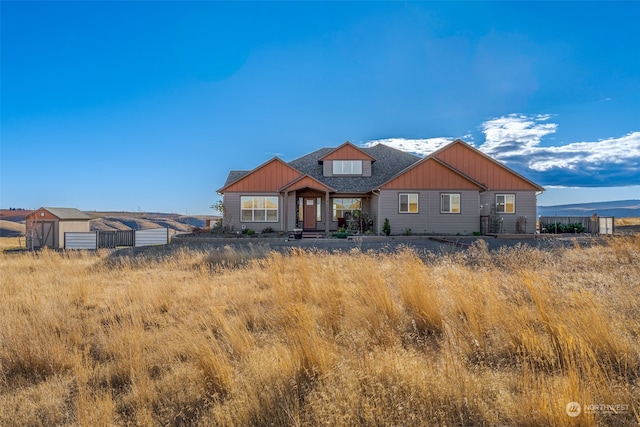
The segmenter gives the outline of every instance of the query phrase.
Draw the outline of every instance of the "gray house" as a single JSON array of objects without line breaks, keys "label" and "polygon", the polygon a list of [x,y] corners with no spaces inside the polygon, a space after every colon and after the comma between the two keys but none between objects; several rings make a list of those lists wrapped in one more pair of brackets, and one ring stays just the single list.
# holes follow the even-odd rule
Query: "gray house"
[{"label": "gray house", "polygon": [[423,158],[381,144],[368,148],[360,148],[348,142],[334,148],[322,148],[287,163],[276,157],[250,171],[231,171],[224,186],[218,190],[225,206],[224,221],[235,230],[249,228],[258,231],[268,228],[278,231],[305,230],[325,233],[345,227],[362,232],[382,233],[384,220],[388,219],[393,235],[405,232],[445,234],[535,233],[536,197],[543,188],[462,141],[456,141]]}]

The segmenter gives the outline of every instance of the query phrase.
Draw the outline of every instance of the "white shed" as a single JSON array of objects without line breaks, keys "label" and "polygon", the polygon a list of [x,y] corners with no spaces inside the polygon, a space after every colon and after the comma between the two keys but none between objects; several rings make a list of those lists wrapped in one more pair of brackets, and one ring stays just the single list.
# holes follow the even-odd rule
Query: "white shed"
[{"label": "white shed", "polygon": [[26,226],[27,249],[44,247],[55,248],[60,248],[64,247],[64,232],[90,232],[90,222],[91,217],[75,208],[42,207],[25,216]]}]

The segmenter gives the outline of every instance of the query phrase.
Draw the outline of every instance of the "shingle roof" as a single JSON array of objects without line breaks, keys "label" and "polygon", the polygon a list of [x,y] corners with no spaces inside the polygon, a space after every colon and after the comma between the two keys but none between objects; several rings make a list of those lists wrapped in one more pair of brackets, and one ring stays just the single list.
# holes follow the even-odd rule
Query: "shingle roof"
[{"label": "shingle roof", "polygon": [[62,220],[89,220],[92,218],[86,214],[75,208],[70,208],[48,207],[44,207],[42,208],[48,211],[55,216]]},{"label": "shingle roof", "polygon": [[225,187],[233,182],[234,182],[250,172],[252,171],[236,170],[230,170],[229,174],[223,187]]},{"label": "shingle roof", "polygon": [[372,164],[372,177],[323,177],[323,167],[318,160],[336,148],[322,148],[288,163],[291,166],[309,175],[340,193],[366,193],[376,189],[400,171],[421,159],[420,157],[381,144],[368,148],[361,149],[376,160]]}]

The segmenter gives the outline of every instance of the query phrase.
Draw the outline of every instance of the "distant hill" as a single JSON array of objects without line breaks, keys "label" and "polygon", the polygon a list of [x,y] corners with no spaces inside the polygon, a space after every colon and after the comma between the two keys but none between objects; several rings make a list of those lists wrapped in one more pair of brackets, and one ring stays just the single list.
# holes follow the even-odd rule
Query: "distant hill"
[{"label": "distant hill", "polygon": [[537,210],[539,216],[590,216],[595,213],[601,216],[613,216],[617,218],[634,217],[640,217],[640,200],[635,199],[629,200],[572,204],[548,206],[538,206]]},{"label": "distant hill", "polygon": [[[192,215],[188,216],[176,214],[156,213],[112,212],[105,212],[85,211],[85,213],[92,217],[89,228],[93,231],[101,231],[132,230],[166,227],[176,233],[189,233],[195,228],[205,228],[207,219],[216,220],[217,216],[199,215]],[[30,210],[0,210],[0,237],[16,237],[25,235],[25,223],[24,216],[30,213]]]}]

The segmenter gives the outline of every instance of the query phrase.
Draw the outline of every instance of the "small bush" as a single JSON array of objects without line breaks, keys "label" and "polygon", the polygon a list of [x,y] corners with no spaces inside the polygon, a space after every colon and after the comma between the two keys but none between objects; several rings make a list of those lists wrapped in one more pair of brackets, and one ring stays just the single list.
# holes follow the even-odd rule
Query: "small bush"
[{"label": "small bush", "polygon": [[580,223],[575,223],[565,224],[559,223],[541,224],[542,231],[545,233],[557,234],[572,233],[581,233],[585,232],[584,226]]},{"label": "small bush", "polygon": [[389,219],[387,218],[385,218],[383,226],[383,231],[386,236],[389,236],[391,232],[391,228],[390,226]]}]

